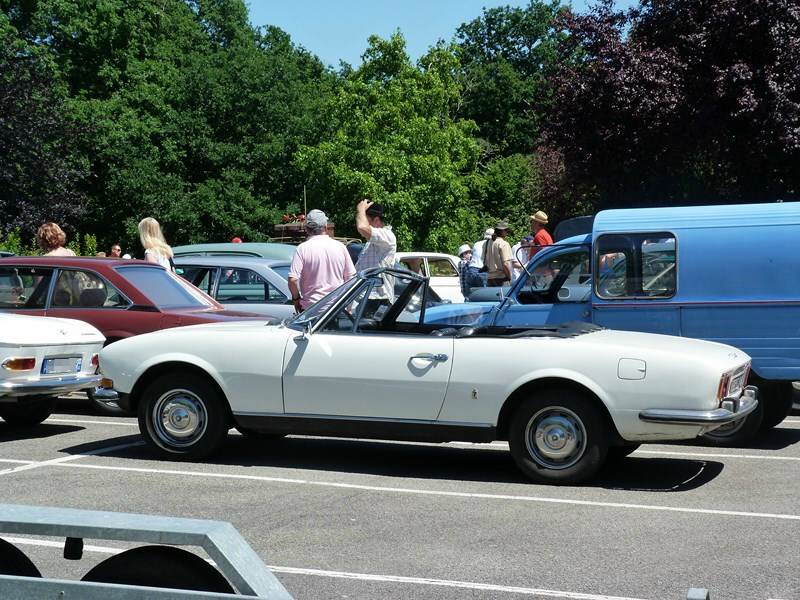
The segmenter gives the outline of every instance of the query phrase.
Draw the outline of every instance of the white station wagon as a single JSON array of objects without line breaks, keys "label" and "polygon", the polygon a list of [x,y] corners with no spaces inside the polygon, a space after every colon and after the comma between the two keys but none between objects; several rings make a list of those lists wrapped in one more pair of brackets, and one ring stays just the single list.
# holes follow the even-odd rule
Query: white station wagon
[{"label": "white station wagon", "polygon": [[105,338],[95,327],[81,321],[67,319],[0,313],[0,417],[9,424],[23,426],[39,424],[53,412],[58,394],[96,387],[102,378],[96,373],[98,356]]},{"label": "white station wagon", "polygon": [[[411,440],[432,442],[508,440],[514,460],[525,475],[538,482],[573,484],[594,475],[608,457],[625,456],[643,442],[688,439],[743,418],[757,407],[757,389],[745,387],[750,357],[733,347],[704,341],[642,333],[613,331],[581,323],[521,330],[456,327],[425,323],[429,306],[427,279],[402,270],[372,269],[360,274],[293,319],[280,325],[254,321],[184,327],[133,337],[106,347],[100,355],[101,371],[119,393],[122,407],[138,411],[140,429],[147,443],[161,456],[197,460],[218,449],[232,425],[245,434],[277,435],[292,434]],[[394,299],[380,298],[384,277],[393,279]]]}]

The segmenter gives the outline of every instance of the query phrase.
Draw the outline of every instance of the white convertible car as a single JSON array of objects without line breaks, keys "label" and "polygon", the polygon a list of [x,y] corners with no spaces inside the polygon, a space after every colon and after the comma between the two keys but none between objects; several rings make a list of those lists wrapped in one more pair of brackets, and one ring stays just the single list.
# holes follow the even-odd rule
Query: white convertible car
[{"label": "white convertible car", "polygon": [[[100,358],[101,371],[120,394],[123,407],[138,411],[140,429],[147,443],[163,457],[200,459],[218,448],[232,425],[243,433],[267,435],[302,434],[444,442],[508,440],[514,460],[528,478],[547,483],[577,483],[593,475],[608,457],[623,457],[643,442],[688,439],[743,418],[757,407],[757,389],[746,386],[750,357],[730,346],[684,338],[607,330],[581,323],[521,330],[457,328],[426,323],[428,280],[406,271],[374,268],[360,274],[292,320],[279,325],[255,321],[182,327],[129,338],[104,348]],[[394,299],[381,299],[382,279],[393,278]]]},{"label": "white convertible car", "polygon": [[96,386],[102,377],[96,373],[98,356],[105,338],[95,327],[81,321],[57,318],[0,313],[0,417],[10,425],[26,426],[41,423],[53,412],[57,395]]}]

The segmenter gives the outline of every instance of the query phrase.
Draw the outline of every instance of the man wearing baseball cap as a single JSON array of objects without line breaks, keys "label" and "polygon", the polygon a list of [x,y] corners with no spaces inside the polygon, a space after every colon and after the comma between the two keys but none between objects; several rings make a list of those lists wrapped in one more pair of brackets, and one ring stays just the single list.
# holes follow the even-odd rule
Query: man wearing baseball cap
[{"label": "man wearing baseball cap", "polygon": [[305,226],[309,238],[298,246],[291,263],[288,275],[288,284],[296,311],[301,312],[356,274],[352,260],[344,244],[327,235],[327,217],[323,211],[314,209],[306,215]]},{"label": "man wearing baseball cap", "polygon": [[530,216],[530,225],[533,236],[533,243],[530,248],[529,253],[529,258],[531,258],[544,246],[548,246],[553,244],[553,239],[545,227],[548,223],[548,218],[547,214],[540,210]]}]

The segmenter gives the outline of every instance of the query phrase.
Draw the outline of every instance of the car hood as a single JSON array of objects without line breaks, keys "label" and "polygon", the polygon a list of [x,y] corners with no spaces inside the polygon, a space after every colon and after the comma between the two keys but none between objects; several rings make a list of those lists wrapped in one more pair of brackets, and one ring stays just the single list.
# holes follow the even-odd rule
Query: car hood
[{"label": "car hood", "polygon": [[71,319],[2,313],[0,319],[0,346],[33,346],[101,343],[106,339],[96,328],[85,322]]}]

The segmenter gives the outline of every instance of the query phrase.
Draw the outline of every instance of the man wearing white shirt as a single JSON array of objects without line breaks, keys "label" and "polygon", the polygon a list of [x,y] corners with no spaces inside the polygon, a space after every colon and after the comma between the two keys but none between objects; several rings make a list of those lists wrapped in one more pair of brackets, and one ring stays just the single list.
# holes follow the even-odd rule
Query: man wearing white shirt
[{"label": "man wearing white shirt", "polygon": [[[383,207],[379,204],[363,199],[357,206],[356,225],[359,232],[367,241],[356,263],[356,270],[359,271],[375,267],[390,267],[394,265],[397,246],[396,238],[390,227],[385,224]],[[383,286],[374,289],[370,294],[370,299],[383,299],[391,301],[394,299],[393,278],[385,275]]]}]

